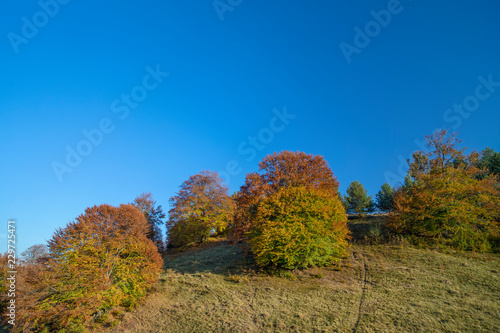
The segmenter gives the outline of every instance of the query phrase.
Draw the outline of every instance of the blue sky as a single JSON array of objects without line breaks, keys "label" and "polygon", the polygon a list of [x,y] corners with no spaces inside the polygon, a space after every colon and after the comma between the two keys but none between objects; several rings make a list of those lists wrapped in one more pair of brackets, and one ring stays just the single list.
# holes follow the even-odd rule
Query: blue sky
[{"label": "blue sky", "polygon": [[402,162],[433,129],[444,127],[456,130],[466,146],[479,151],[488,146],[500,151],[500,4],[496,1],[312,1],[158,1],[119,1],[109,2],[66,0],[19,1],[7,0],[0,12],[0,125],[0,220],[6,231],[0,231],[2,248],[6,248],[7,219],[17,218],[19,251],[50,239],[55,229],[66,225],[91,205],[106,203],[114,205],[130,202],[143,191],[150,192],[166,211],[169,199],[189,176],[205,169],[230,172],[229,185],[232,193],[240,187],[247,172],[256,171],[259,160],[273,151],[291,150],[324,155],[345,192],[349,183],[357,179],[374,195],[386,180],[395,185],[405,171]]}]

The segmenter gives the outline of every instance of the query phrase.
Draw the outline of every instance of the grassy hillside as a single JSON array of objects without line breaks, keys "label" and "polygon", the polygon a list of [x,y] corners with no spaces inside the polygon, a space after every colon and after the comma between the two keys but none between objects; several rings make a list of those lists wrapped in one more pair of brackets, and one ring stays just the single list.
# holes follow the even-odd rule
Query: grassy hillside
[{"label": "grassy hillside", "polygon": [[500,327],[500,255],[452,253],[448,254],[427,249],[417,249],[402,242],[384,238],[383,228],[377,227],[382,221],[376,219],[349,222],[354,235],[350,258],[337,268],[304,270],[278,276],[270,276],[258,271],[241,248],[222,241],[208,244],[181,254],[167,256],[160,284],[138,309],[125,315],[122,323],[106,332],[356,332],[418,332],[422,331],[465,332],[492,332]]}]

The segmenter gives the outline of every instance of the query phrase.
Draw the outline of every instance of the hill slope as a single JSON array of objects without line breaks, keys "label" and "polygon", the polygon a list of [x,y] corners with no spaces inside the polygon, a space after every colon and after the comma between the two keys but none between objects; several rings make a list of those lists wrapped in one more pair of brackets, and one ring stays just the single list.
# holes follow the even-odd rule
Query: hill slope
[{"label": "hill slope", "polygon": [[420,331],[467,332],[493,332],[500,326],[500,255],[446,254],[399,244],[369,245],[365,237],[369,226],[378,221],[359,221],[351,224],[356,244],[352,245],[350,258],[344,262],[341,270],[329,269],[313,269],[298,271],[283,277],[261,275],[239,247],[223,242],[218,242],[166,258],[166,269],[157,288],[138,309],[126,315],[124,321],[106,332],[415,332]]}]

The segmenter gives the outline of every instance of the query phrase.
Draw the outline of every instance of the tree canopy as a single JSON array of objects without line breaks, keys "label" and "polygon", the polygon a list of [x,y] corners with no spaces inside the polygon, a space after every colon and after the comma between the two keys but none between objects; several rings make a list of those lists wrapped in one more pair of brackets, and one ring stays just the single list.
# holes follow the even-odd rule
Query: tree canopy
[{"label": "tree canopy", "polygon": [[482,151],[478,160],[477,161],[476,166],[481,169],[486,169],[490,173],[495,175],[500,176],[500,152],[496,152],[491,148],[487,148]]},{"label": "tree canopy", "polygon": [[393,204],[395,191],[393,187],[386,183],[384,183],[379,191],[376,195],[376,205],[377,209],[383,212],[391,211]]},{"label": "tree canopy", "polygon": [[303,187],[320,191],[327,193],[332,196],[337,196],[339,184],[333,173],[327,163],[322,156],[309,154],[302,152],[283,151],[283,152],[267,155],[259,164],[259,173],[250,173],[246,176],[245,183],[235,196],[237,207],[235,215],[233,231],[233,239],[238,240],[245,239],[247,233],[251,225],[252,217],[256,210],[256,206],[260,200],[277,192],[281,189],[291,187]]},{"label": "tree canopy", "polygon": [[260,266],[270,266],[288,269],[327,265],[336,261],[346,255],[348,245],[347,240],[349,232],[347,228],[345,211],[338,197],[332,197],[325,192],[317,190],[290,186],[279,190],[262,200],[258,205],[254,222],[250,231],[250,243],[257,262]]},{"label": "tree canopy", "polygon": [[161,206],[157,206],[156,202],[153,198],[151,193],[142,193],[140,196],[136,197],[133,203],[144,215],[148,223],[149,227],[147,234],[147,236],[157,247],[160,252],[165,251],[165,244],[163,239],[163,235],[161,229],[161,225],[163,225],[165,216]]},{"label": "tree canopy", "polygon": [[203,242],[210,236],[215,236],[224,232],[232,221],[234,210],[234,203],[232,199],[228,194],[228,189],[216,172],[204,171],[200,173],[192,176],[181,185],[178,194],[170,199],[171,207],[167,224],[168,240],[169,246],[178,247],[186,245],[193,242]]},{"label": "tree canopy", "polygon": [[367,191],[361,183],[355,180],[348,186],[347,190],[347,194],[345,197],[345,202],[347,205],[347,211],[351,213],[357,213],[360,217],[366,214],[366,213],[373,212],[375,207],[373,202],[372,197],[367,195]]}]

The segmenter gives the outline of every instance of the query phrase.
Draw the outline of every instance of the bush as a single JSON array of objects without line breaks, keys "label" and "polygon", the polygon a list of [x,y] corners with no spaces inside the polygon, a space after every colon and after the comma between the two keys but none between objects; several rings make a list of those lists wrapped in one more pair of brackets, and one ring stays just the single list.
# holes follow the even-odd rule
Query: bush
[{"label": "bush", "polygon": [[425,238],[431,243],[438,243],[451,246],[461,250],[471,250],[483,252],[494,250],[494,245],[500,235],[500,196],[491,183],[492,178],[481,180],[476,179],[464,170],[449,167],[439,174],[421,175],[409,191],[398,190],[395,197],[395,211],[390,214],[388,220],[388,227],[399,233]]},{"label": "bush", "polygon": [[337,196],[332,196],[322,191],[310,189],[303,187],[287,187],[280,190],[262,200],[258,205],[254,222],[250,231],[250,242],[252,250],[258,265],[289,269],[328,265],[347,255],[348,239],[347,219],[344,208]]},{"label": "bush", "polygon": [[102,205],[89,208],[73,222],[69,223],[66,228],[57,230],[49,244],[51,259],[41,264],[27,264],[19,270],[20,280],[18,319],[17,329],[21,331],[39,331],[45,329],[52,332],[74,331],[77,326],[82,327],[99,318],[99,314],[108,311],[115,306],[131,304],[144,296],[146,292],[157,280],[163,263],[155,245],[146,236],[148,224],[143,214],[132,205],[123,205],[116,207]]}]

